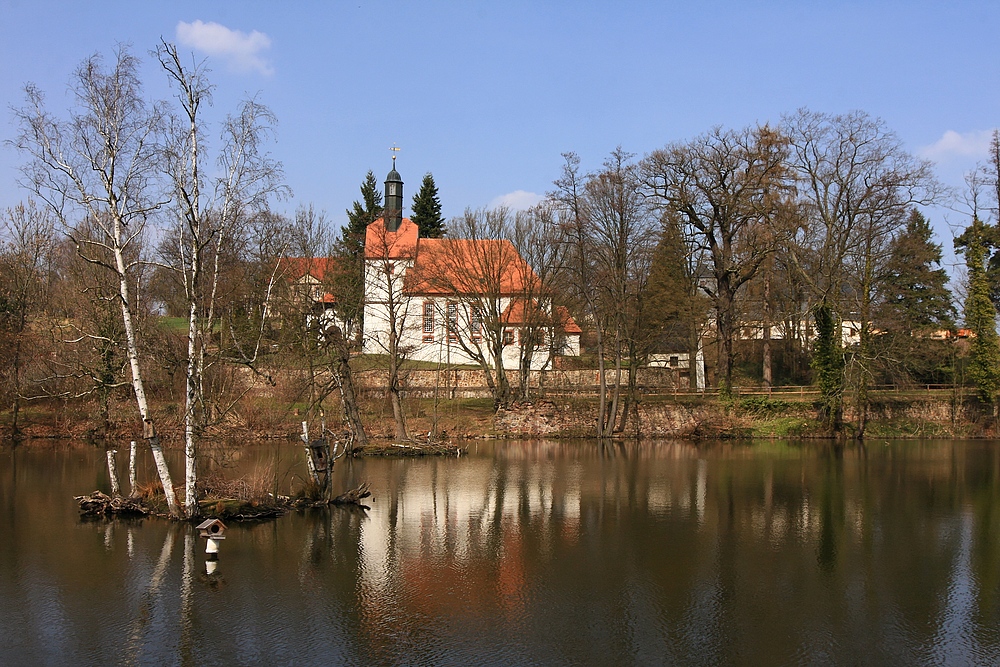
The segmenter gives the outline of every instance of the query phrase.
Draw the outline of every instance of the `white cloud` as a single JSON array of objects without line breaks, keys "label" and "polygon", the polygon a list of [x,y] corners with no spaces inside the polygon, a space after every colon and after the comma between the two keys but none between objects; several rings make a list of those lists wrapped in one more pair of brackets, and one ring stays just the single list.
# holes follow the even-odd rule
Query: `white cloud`
[{"label": "white cloud", "polygon": [[500,206],[504,206],[514,211],[526,210],[542,201],[544,197],[536,193],[521,190],[517,190],[494,198],[489,204],[489,208],[495,208]]},{"label": "white cloud", "polygon": [[269,61],[261,54],[271,47],[271,40],[267,35],[255,30],[248,34],[238,30],[232,30],[218,23],[196,20],[191,23],[179,22],[176,28],[177,41],[181,44],[222,59],[236,72],[248,72],[255,71],[266,76],[272,75],[274,71]]},{"label": "white cloud", "polygon": [[924,147],[919,151],[921,156],[932,160],[943,161],[958,158],[985,158],[988,153],[991,138],[993,130],[988,130],[959,133],[953,130],[947,130],[934,144]]}]

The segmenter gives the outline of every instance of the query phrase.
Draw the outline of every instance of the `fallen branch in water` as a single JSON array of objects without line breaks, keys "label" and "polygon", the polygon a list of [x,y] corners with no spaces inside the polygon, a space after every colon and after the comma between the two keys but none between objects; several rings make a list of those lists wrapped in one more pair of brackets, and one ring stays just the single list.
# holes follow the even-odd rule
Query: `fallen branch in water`
[{"label": "fallen branch in water", "polygon": [[466,449],[447,442],[431,442],[425,443],[414,442],[410,443],[370,443],[362,448],[353,449],[353,456],[357,457],[364,456],[459,456],[466,453]]},{"label": "fallen branch in water", "polygon": [[354,489],[348,491],[332,499],[331,503],[337,505],[344,505],[351,504],[363,506],[363,500],[371,496],[367,482]]},{"label": "fallen branch in water", "polygon": [[122,515],[145,516],[151,513],[139,499],[127,498],[119,496],[111,497],[99,491],[96,491],[89,495],[73,497],[78,502],[82,516],[109,516]]}]

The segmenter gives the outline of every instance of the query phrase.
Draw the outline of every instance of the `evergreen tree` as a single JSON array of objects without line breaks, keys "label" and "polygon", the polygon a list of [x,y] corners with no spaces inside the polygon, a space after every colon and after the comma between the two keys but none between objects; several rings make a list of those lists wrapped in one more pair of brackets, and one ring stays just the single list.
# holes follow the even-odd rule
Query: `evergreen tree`
[{"label": "evergreen tree", "polygon": [[709,305],[705,296],[699,292],[689,259],[689,251],[684,239],[680,225],[674,217],[668,214],[663,217],[660,238],[653,252],[645,297],[646,302],[644,327],[653,340],[649,340],[650,351],[661,353],[684,350],[690,354],[689,377],[692,389],[696,386],[695,358],[697,347],[698,326],[706,317]]},{"label": "evergreen tree", "polygon": [[383,211],[383,196],[373,172],[369,170],[360,188],[363,200],[354,202],[351,209],[347,209],[348,223],[344,230],[344,239],[351,245],[349,240],[353,240],[358,246],[363,247],[364,238],[366,227],[380,217]]},{"label": "evergreen tree", "polygon": [[902,233],[894,239],[890,247],[890,255],[882,281],[882,304],[876,316],[876,327],[885,334],[877,337],[878,345],[886,350],[880,357],[886,381],[893,383],[916,380],[922,384],[952,382],[950,343],[934,339],[929,335],[937,330],[954,328],[955,311],[951,293],[947,286],[948,275],[941,266],[941,246],[932,242],[932,230],[923,215],[913,209]]},{"label": "evergreen tree", "polygon": [[941,266],[941,246],[932,242],[932,232],[926,219],[915,208],[910,214],[905,231],[893,241],[883,283],[884,300],[881,328],[912,332],[929,329],[952,328],[955,311],[950,291],[947,287],[948,275]]},{"label": "evergreen tree", "polygon": [[382,216],[383,208],[383,196],[373,171],[369,170],[360,188],[362,199],[354,202],[351,208],[347,209],[348,223],[343,229],[337,252],[340,259],[334,280],[339,314],[345,321],[357,323],[359,330],[363,312],[362,307],[364,287],[364,245],[367,226]]},{"label": "evergreen tree", "polygon": [[420,188],[413,199],[412,210],[412,221],[418,226],[420,238],[440,238],[445,234],[444,219],[441,215],[442,206],[439,197],[437,188],[431,173],[427,173],[423,178]]},{"label": "evergreen tree", "polygon": [[843,402],[845,362],[838,323],[830,306],[824,301],[814,307],[813,312],[816,329],[816,337],[813,349],[813,357],[811,363],[820,392],[824,420],[832,432],[841,432],[843,425]]},{"label": "evergreen tree", "polygon": [[986,270],[986,261],[990,248],[995,246],[996,229],[975,218],[972,223],[956,241],[956,248],[965,254],[968,274],[968,292],[965,304],[965,324],[973,333],[969,351],[968,374],[978,389],[981,399],[993,405],[1000,388],[1000,341],[996,328],[996,310],[990,298],[990,286]]}]

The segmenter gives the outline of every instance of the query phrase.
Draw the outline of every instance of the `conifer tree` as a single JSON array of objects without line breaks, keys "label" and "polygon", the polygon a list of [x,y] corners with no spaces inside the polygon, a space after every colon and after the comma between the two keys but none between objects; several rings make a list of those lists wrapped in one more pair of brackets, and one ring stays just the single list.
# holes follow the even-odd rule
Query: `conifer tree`
[{"label": "conifer tree", "polygon": [[338,296],[338,306],[339,314],[344,320],[355,323],[360,330],[363,310],[362,306],[364,291],[364,245],[367,226],[382,216],[383,208],[383,196],[373,171],[369,170],[360,188],[362,197],[360,201],[355,201],[350,209],[347,209],[348,223],[342,230],[342,237],[338,245],[339,264],[335,279],[335,289]]},{"label": "conifer tree", "polygon": [[974,217],[972,224],[956,241],[957,250],[965,254],[968,273],[968,293],[965,304],[965,324],[973,333],[969,352],[968,373],[977,388],[982,400],[993,405],[1000,390],[1000,342],[996,328],[996,310],[990,298],[990,287],[986,269],[986,261],[989,250],[993,245],[996,229]]},{"label": "conifer tree", "polygon": [[906,227],[890,244],[890,255],[881,282],[882,302],[876,316],[876,327],[884,334],[877,337],[881,349],[880,362],[887,381],[893,383],[915,380],[922,384],[951,382],[953,378],[951,344],[930,335],[935,331],[953,329],[955,312],[946,272],[941,266],[941,246],[933,242],[931,228],[924,216],[914,209],[907,220]]},{"label": "conifer tree", "polygon": [[431,173],[427,173],[423,178],[420,188],[414,197],[412,207],[412,221],[418,226],[420,238],[440,238],[445,234],[444,219],[441,214],[442,207],[435,182]]},{"label": "conifer tree", "polygon": [[949,279],[947,273],[941,266],[941,246],[932,242],[932,231],[925,217],[915,209],[911,212],[905,231],[894,240],[890,249],[890,257],[883,282],[884,301],[881,328],[892,329],[909,333],[930,328],[952,328],[955,311],[947,284]]},{"label": "conifer tree", "polygon": [[351,208],[346,211],[348,218],[348,224],[344,230],[344,240],[352,255],[359,254],[363,248],[364,238],[366,227],[380,217],[383,211],[383,196],[373,172],[369,169],[360,188],[362,200],[354,202]]},{"label": "conifer tree", "polygon": [[650,348],[655,352],[671,351],[684,348],[690,355],[690,387],[697,387],[697,374],[694,366],[697,346],[698,326],[706,316],[709,305],[705,296],[699,293],[688,247],[685,242],[679,221],[668,212],[662,220],[663,226],[659,240],[653,253],[645,298],[647,303],[646,327],[655,335]]}]

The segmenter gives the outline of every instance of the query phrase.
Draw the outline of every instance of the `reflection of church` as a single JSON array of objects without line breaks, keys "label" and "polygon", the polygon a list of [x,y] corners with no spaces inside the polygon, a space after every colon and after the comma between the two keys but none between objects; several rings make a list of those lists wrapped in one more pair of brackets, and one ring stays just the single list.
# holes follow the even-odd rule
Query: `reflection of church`
[{"label": "reflection of church", "polygon": [[538,293],[538,278],[508,239],[485,239],[421,238],[416,224],[403,216],[403,182],[394,165],[386,178],[384,216],[367,226],[365,242],[365,277],[364,352],[383,355],[389,348],[390,331],[394,326],[399,343],[409,359],[456,364],[475,364],[471,351],[490,359],[483,323],[499,321],[503,323],[503,366],[508,369],[517,369],[523,349],[531,348],[531,369],[551,368],[553,355],[579,356],[581,330],[565,308],[552,306],[551,300]]}]

